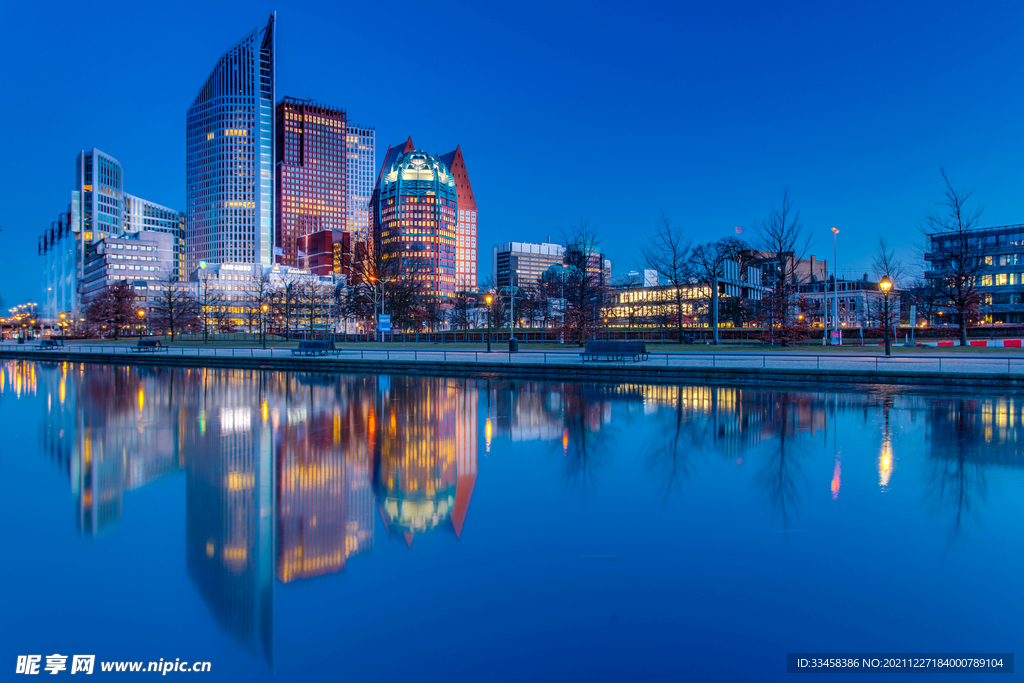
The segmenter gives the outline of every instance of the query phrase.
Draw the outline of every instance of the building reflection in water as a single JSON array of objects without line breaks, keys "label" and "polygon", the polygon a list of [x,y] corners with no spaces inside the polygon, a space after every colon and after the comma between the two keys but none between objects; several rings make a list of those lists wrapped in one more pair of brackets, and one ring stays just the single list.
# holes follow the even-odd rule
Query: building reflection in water
[{"label": "building reflection in water", "polygon": [[[415,535],[446,529],[461,537],[476,483],[478,447],[494,449],[503,441],[544,444],[549,457],[561,463],[566,481],[590,487],[610,458],[638,455],[642,467],[667,494],[689,482],[701,462],[721,461],[754,468],[752,481],[783,524],[798,510],[803,490],[821,490],[805,480],[804,463],[822,451],[818,435],[833,436],[830,494],[838,497],[844,470],[875,469],[881,491],[894,485],[899,428],[924,416],[930,468],[927,494],[938,509],[952,514],[952,534],[958,533],[973,505],[985,496],[984,466],[995,463],[1021,466],[1024,452],[1019,440],[1024,402],[1017,398],[965,398],[633,384],[603,385],[417,377],[399,377],[5,361],[0,364],[0,401],[26,396],[45,396],[46,417],[39,435],[45,452],[66,474],[75,502],[76,523],[82,534],[97,535],[119,520],[125,493],[182,470],[186,482],[186,571],[220,626],[243,646],[273,663],[274,586],[344,571],[350,560],[373,550],[376,515],[380,515],[386,534],[411,545]],[[835,440],[839,414],[849,426],[874,430],[879,444],[865,454],[847,452],[841,464]],[[635,450],[623,453],[623,439]]]},{"label": "building reflection in water", "polygon": [[460,536],[476,480],[478,391],[473,381],[453,378],[391,378],[375,393],[380,423],[373,440],[373,484],[382,518],[389,536],[401,536],[411,546],[414,534],[446,525]]},{"label": "building reflection in water", "polygon": [[273,610],[275,577],[281,584],[343,571],[351,557],[372,551],[378,510],[388,533],[411,543],[413,534],[441,527],[462,534],[476,478],[479,392],[472,380],[328,375],[192,368],[133,367],[63,363],[37,377],[37,363],[0,363],[0,395],[47,392],[47,415],[39,435],[45,451],[66,472],[77,503],[76,518],[80,532],[95,536],[120,519],[124,494],[168,474],[184,469],[186,506],[185,560],[187,573],[221,627],[250,651],[273,663]]}]

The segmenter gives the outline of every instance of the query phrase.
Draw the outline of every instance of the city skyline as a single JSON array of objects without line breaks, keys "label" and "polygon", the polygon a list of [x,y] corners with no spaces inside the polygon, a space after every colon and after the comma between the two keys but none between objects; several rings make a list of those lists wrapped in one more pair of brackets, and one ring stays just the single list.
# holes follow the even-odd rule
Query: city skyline
[{"label": "city skyline", "polygon": [[[441,34],[475,21],[491,27],[499,39],[466,38],[460,103],[431,108],[443,94],[419,94],[423,106],[396,108],[370,74],[331,75],[333,61],[315,38],[342,18],[328,10],[325,18],[300,6],[278,3],[254,8],[231,5],[202,26],[186,25],[185,12],[122,13],[116,5],[88,14],[45,17],[33,8],[14,8],[9,25],[25,28],[9,35],[2,48],[30,56],[31,67],[12,75],[10,89],[34,92],[42,103],[83,99],[91,86],[69,79],[59,68],[75,41],[61,38],[109,22],[128,34],[151,22],[188,35],[195,49],[174,60],[145,44],[130,45],[121,59],[128,82],[142,71],[167,80],[160,92],[140,90],[122,110],[84,108],[68,123],[58,105],[25,124],[14,125],[8,110],[8,128],[28,132],[12,140],[18,164],[4,165],[3,184],[12,199],[0,221],[0,240],[10,253],[27,253],[71,184],[65,165],[69,151],[98,146],[132,169],[132,190],[164,206],[184,209],[184,151],[178,123],[202,79],[225,47],[275,9],[285,21],[279,34],[278,89],[341,104],[375,127],[385,142],[415,128],[420,147],[437,154],[457,141],[470,152],[477,189],[487,206],[488,219],[478,239],[484,247],[510,240],[541,242],[583,214],[599,226],[604,252],[613,256],[616,274],[634,268],[637,236],[649,231],[661,207],[698,241],[723,236],[739,224],[745,231],[776,202],[788,184],[816,241],[809,252],[827,256],[831,225],[841,229],[838,269],[865,270],[876,232],[888,233],[907,261],[916,261],[917,225],[941,194],[940,167],[945,167],[956,183],[977,188],[976,200],[987,207],[982,226],[1020,223],[1024,205],[1015,192],[1021,133],[1014,120],[1016,67],[1010,52],[1020,31],[1020,9],[1012,5],[990,6],[963,17],[935,6],[898,8],[879,23],[870,9],[855,17],[822,7],[806,13],[707,9],[688,22],[669,8],[660,23],[606,8],[588,16],[567,52],[590,55],[553,61],[548,39],[577,21],[573,10],[558,7],[545,27],[524,26],[518,19],[499,26],[487,10],[430,16],[422,9],[407,7],[408,17]],[[537,182],[560,190],[523,198],[502,184],[506,154],[480,151],[504,147],[521,153],[594,135],[600,128],[627,131],[617,178],[566,177],[556,164],[539,168]],[[37,299],[39,264],[25,257],[0,276],[0,293],[9,304]],[[687,163],[669,173],[653,173],[667,141],[682,132]],[[966,54],[931,50],[931,36],[945,32],[985,46]],[[967,78],[973,99],[943,107],[946,80]],[[44,24],[56,47],[45,54],[22,38]],[[356,34],[344,43],[346,61],[372,49],[372,38]],[[792,46],[769,48],[779,30],[803,37]],[[673,27],[683,29],[684,48],[667,38]],[[631,29],[629,39],[613,40],[619,23]],[[503,56],[502,44],[519,46],[515,60]],[[368,8],[369,20],[384,21],[383,9]],[[525,93],[513,102],[505,94],[511,87]],[[373,51],[388,63],[401,55]],[[481,276],[487,276],[490,264],[478,259]]]}]

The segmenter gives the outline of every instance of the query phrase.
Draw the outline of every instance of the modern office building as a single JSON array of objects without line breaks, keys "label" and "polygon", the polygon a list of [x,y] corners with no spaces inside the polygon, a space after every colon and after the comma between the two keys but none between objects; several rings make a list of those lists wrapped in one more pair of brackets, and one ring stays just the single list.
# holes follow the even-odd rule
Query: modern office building
[{"label": "modern office building", "polygon": [[375,128],[359,125],[348,123],[346,141],[347,191],[346,212],[347,210],[346,229],[354,235],[356,239],[364,242],[369,239],[370,227],[370,216],[369,207],[374,187],[375,159]]},{"label": "modern office building", "polygon": [[199,263],[245,262],[270,266],[273,260],[275,207],[274,174],[275,150],[274,113],[275,94],[274,83],[275,15],[271,15],[263,29],[255,28],[221,56],[189,108],[186,117],[186,244],[187,272],[193,272]]},{"label": "modern office building", "polygon": [[173,271],[175,260],[176,239],[173,234],[143,231],[127,235],[107,237],[94,244],[87,245],[83,276],[80,288],[83,307],[86,308],[110,286],[123,282],[133,288],[139,308],[147,311],[151,307],[150,298],[155,295],[156,287],[168,283],[168,277]]},{"label": "modern office building", "polygon": [[[977,229],[970,232],[970,239],[982,245],[978,251],[978,257],[984,261],[984,266],[979,273],[978,288],[981,292],[979,304],[980,320],[985,323],[1019,324],[1024,321],[1024,223]],[[940,241],[955,239],[952,235],[929,234],[925,260],[928,264],[927,279],[940,280],[948,268],[947,263],[957,252],[957,246],[946,246]],[[950,308],[937,307],[936,317],[929,324],[949,323],[953,317]],[[945,320],[939,318],[938,310],[945,310]]]},{"label": "modern office building", "polygon": [[457,240],[456,245],[456,291],[476,292],[478,282],[477,270],[478,258],[478,216],[477,207],[460,145],[455,150],[439,157],[450,170],[455,180],[458,206]]},{"label": "modern office building", "polygon": [[316,275],[349,275],[352,253],[352,234],[346,231],[335,229],[311,233],[299,238],[296,243],[299,267]]},{"label": "modern office building", "polygon": [[[401,151],[397,148],[390,148],[381,169],[371,201],[371,212],[374,249],[381,249],[383,267],[398,275],[415,278],[421,282],[424,294],[447,298],[455,295],[455,268],[456,222],[458,208],[455,180],[447,166],[437,157],[421,150]],[[411,138],[406,146],[411,146]]]},{"label": "modern office building", "polygon": [[346,114],[343,109],[319,104],[314,101],[285,97],[277,106],[276,120],[277,154],[276,174],[277,202],[275,245],[275,263],[291,266],[297,265],[296,240],[313,232],[344,229],[347,224],[346,140],[347,136]]},{"label": "modern office building", "polygon": [[185,242],[184,237],[185,217],[183,213],[125,193],[124,198],[124,233],[131,234],[142,232],[156,232],[168,234],[173,237],[173,261],[170,272],[179,280],[187,279],[185,256]]},{"label": "modern office building", "polygon": [[98,243],[112,237],[121,238],[144,231],[165,233],[171,236],[174,247],[172,271],[181,278],[180,257],[184,214],[124,192],[124,171],[122,165],[113,157],[97,149],[79,152],[76,161],[75,188],[71,193],[71,201],[39,238],[38,254],[45,257],[42,305],[42,316],[54,320],[62,313],[74,320],[83,317],[84,309],[82,298],[86,259]]},{"label": "modern office building", "polygon": [[541,275],[553,265],[562,265],[565,254],[565,246],[549,242],[540,244],[511,242],[495,245],[492,250],[492,270],[498,288],[513,286],[528,289],[537,289]]}]

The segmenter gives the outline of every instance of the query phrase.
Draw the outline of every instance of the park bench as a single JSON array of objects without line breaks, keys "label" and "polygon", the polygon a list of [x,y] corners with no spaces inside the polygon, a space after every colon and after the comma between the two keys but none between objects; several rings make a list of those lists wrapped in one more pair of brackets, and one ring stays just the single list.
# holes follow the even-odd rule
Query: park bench
[{"label": "park bench", "polygon": [[649,356],[643,341],[588,341],[581,355],[584,362],[603,359],[610,361],[617,360],[621,361],[630,358],[635,362],[647,360]]},{"label": "park bench", "polygon": [[151,352],[166,351],[167,347],[163,345],[159,340],[149,340],[139,339],[137,346],[129,347],[133,352]]},{"label": "park bench", "polygon": [[49,339],[45,339],[40,341],[38,345],[35,348],[39,350],[53,350],[61,348],[64,345],[58,340]]},{"label": "park bench", "polygon": [[322,356],[330,354],[336,355],[340,355],[340,350],[336,348],[333,341],[304,340],[299,342],[298,347],[291,350],[293,356],[307,355],[308,356]]}]

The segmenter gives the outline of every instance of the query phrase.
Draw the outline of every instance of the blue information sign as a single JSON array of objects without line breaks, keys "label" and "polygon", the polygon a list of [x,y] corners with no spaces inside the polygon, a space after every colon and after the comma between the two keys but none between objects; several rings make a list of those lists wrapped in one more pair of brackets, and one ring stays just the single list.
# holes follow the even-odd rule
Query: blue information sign
[{"label": "blue information sign", "polygon": [[382,314],[378,316],[378,331],[388,333],[391,331],[391,314]]}]

